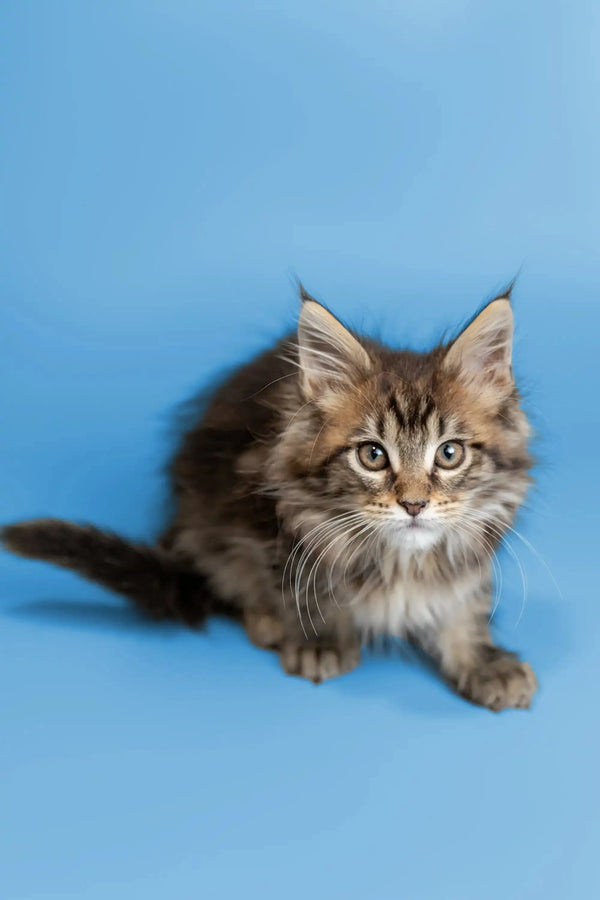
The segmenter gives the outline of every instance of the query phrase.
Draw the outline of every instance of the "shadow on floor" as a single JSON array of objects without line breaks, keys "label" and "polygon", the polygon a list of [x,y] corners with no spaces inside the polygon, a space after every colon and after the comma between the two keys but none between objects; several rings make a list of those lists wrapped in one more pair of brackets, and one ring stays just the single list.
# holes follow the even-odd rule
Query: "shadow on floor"
[{"label": "shadow on floor", "polygon": [[165,621],[155,622],[133,608],[110,603],[49,599],[22,603],[8,607],[7,614],[17,618],[30,619],[56,627],[110,630],[140,631],[161,629],[166,630],[173,630],[183,627],[176,623]]},{"label": "shadow on floor", "polygon": [[[396,640],[382,640],[364,651],[362,667],[356,672],[323,686],[353,697],[386,697],[395,705],[401,705],[420,712],[454,716],[462,710],[466,712],[468,705],[456,704],[451,688],[441,680],[432,662],[415,648]],[[131,606],[102,602],[49,599],[24,602],[7,608],[4,614],[54,627],[114,632],[130,632],[174,635],[184,628],[181,624],[167,621],[153,621]],[[536,600],[529,604],[526,619],[512,636],[525,658],[531,661],[543,686],[545,674],[559,670],[576,646],[573,631],[572,610],[569,605]],[[510,648],[513,643],[509,629],[500,629],[496,639]]]}]

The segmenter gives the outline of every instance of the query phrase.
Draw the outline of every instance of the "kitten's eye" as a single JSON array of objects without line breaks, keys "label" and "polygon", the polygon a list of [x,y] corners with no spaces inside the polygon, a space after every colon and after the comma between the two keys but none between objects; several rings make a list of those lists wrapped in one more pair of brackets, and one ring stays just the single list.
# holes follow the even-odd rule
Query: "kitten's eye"
[{"label": "kitten's eye", "polygon": [[435,456],[435,464],[440,467],[446,469],[450,469],[458,467],[463,461],[465,456],[465,450],[462,442],[456,441],[450,441],[442,444],[438,447]]},{"label": "kitten's eye", "polygon": [[360,445],[357,450],[358,459],[365,468],[374,471],[383,470],[389,466],[389,460],[386,452],[379,444],[368,442]]}]

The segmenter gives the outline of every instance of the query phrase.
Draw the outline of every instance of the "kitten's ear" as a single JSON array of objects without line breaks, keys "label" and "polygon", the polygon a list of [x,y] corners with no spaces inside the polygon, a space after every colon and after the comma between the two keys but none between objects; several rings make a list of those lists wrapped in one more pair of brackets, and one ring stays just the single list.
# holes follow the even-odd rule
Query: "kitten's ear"
[{"label": "kitten's ear", "polygon": [[512,372],[511,368],[513,327],[513,317],[508,293],[498,297],[488,304],[451,344],[444,359],[444,368],[457,372],[466,380],[482,387],[489,386],[502,390],[512,386]]},{"label": "kitten's ear", "polygon": [[351,333],[324,307],[301,289],[302,306],[298,326],[298,341],[301,383],[304,394],[309,398],[316,398],[327,388],[335,387],[335,384],[348,383],[352,378],[368,372],[371,366],[371,361],[366,351]]}]

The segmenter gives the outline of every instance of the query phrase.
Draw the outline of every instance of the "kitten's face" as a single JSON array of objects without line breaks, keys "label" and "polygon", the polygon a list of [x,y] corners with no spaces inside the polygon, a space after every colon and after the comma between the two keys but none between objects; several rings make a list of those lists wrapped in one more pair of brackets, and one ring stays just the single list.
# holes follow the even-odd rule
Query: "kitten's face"
[{"label": "kitten's face", "polygon": [[520,406],[510,367],[512,316],[507,298],[493,301],[449,347],[440,347],[428,354],[399,353],[353,336],[322,307],[312,301],[305,302],[298,336],[303,389],[313,415],[304,450],[311,444],[309,470],[313,473],[304,483],[313,493],[313,502],[339,516],[348,510],[348,534],[368,544],[369,536],[384,538],[387,543],[412,552],[427,550],[444,540],[453,552],[468,544],[493,543],[513,517],[528,485],[527,423]]},{"label": "kitten's face", "polygon": [[491,525],[509,522],[527,487],[526,426],[515,399],[490,410],[475,393],[465,390],[458,381],[444,377],[434,370],[431,376],[409,385],[388,371],[365,381],[358,390],[349,389],[346,402],[331,413],[318,442],[320,451],[325,453],[326,493],[341,500],[345,506],[362,513],[390,541],[407,549],[424,550],[448,536],[462,540],[480,534],[483,521]]}]

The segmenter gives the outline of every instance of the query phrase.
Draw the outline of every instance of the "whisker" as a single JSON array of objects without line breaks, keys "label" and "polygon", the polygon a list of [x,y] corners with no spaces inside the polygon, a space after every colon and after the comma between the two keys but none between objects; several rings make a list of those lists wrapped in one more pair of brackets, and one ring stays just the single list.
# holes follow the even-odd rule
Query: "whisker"
[{"label": "whisker", "polygon": [[342,513],[325,522],[315,526],[295,544],[287,558],[282,574],[281,584],[282,600],[285,608],[285,591],[284,587],[286,578],[286,573],[289,567],[290,576],[289,583],[290,589],[290,593],[295,596],[296,607],[300,624],[306,639],[308,639],[308,635],[304,626],[298,594],[293,591],[291,579],[292,572],[291,567],[293,560],[304,542],[314,533],[320,529],[350,515],[349,513]]},{"label": "whisker", "polygon": [[[519,557],[512,545],[508,541],[505,534],[501,531],[499,527],[492,522],[488,518],[477,514],[470,510],[466,510],[463,515],[472,522],[484,523],[487,528],[495,534],[514,560],[520,573],[522,584],[522,597],[521,608],[516,622],[513,627],[516,629],[520,623],[524,613],[526,605],[528,592],[528,582],[526,573]],[[505,527],[510,530],[510,526],[506,525]]]},{"label": "whisker", "polygon": [[[372,523],[373,531],[368,537],[375,542],[382,537],[385,527],[383,523]],[[343,608],[348,609],[356,605],[361,599],[360,590],[350,601],[344,604]],[[345,573],[344,578],[345,580]]]},{"label": "whisker", "polygon": [[312,463],[312,458],[318,441],[327,423],[328,422],[324,421],[319,430],[317,434],[313,443],[309,457],[309,465],[313,464]]},{"label": "whisker", "polygon": [[[340,529],[346,529],[349,523],[360,517],[360,513],[345,512],[315,526],[305,535],[301,538],[288,556],[282,576],[282,594],[286,572],[289,567],[289,589],[295,599],[299,620],[305,635],[308,638],[302,619],[299,587],[303,571],[314,546],[331,532]],[[296,567],[295,587],[292,587],[292,563],[299,550],[307,540],[309,546],[305,546]],[[315,634],[317,633],[307,602],[306,609],[309,620]]]},{"label": "whisker", "polygon": [[541,564],[545,569],[549,576],[557,592],[558,597],[562,602],[566,602],[563,592],[555,576],[547,562],[534,545],[519,531],[511,525],[507,524],[505,526],[510,533],[514,534]]},{"label": "whisker", "polygon": [[[346,538],[355,529],[361,526],[360,522],[352,526],[348,530],[343,530],[332,539],[320,553],[310,570],[307,578],[305,590],[305,602],[308,609],[308,599],[311,580],[314,572],[313,586],[316,606],[323,623],[325,623],[325,619],[320,609],[317,596],[316,581],[316,573],[321,562],[325,557],[331,548],[338,540]],[[345,528],[346,522],[340,527]]]},{"label": "whisker", "polygon": [[[502,570],[496,558],[494,549],[484,536],[475,530],[474,525],[463,517],[459,517],[457,521],[453,522],[454,526],[458,528],[469,540],[473,540],[480,546],[492,565],[495,581],[495,597],[488,621],[491,622],[496,612],[500,602],[503,582]],[[480,561],[480,572],[483,578]]]},{"label": "whisker", "polygon": [[520,539],[523,543],[545,568],[553,583],[562,602],[566,602],[564,595],[557,580],[545,559],[541,555],[537,549],[532,545],[530,541],[526,538],[518,531],[514,527],[510,526],[510,530],[516,537]]},{"label": "whisker", "polygon": [[[351,523],[361,517],[361,513],[355,513],[351,514],[345,514],[340,517],[335,517],[342,520],[337,522],[334,520],[326,521],[310,531],[299,543],[297,550],[308,540],[308,544],[304,548],[296,566],[296,590],[297,590],[303,569],[312,550],[319,542],[323,538],[327,538],[328,532],[332,533],[339,529],[343,530]],[[310,541],[307,539],[312,535]]]},{"label": "whisker", "polygon": [[243,398],[243,403],[254,398],[266,390],[273,385],[285,379],[293,376],[297,377],[297,372],[292,372],[286,374],[271,381],[262,387],[252,394],[247,397]]},{"label": "whisker", "polygon": [[358,551],[372,535],[373,528],[375,523],[370,522],[353,538],[356,540],[363,534],[367,532],[366,536],[351,552],[346,562],[342,578],[343,585],[347,586],[347,575],[348,569],[352,560],[356,555]]}]

